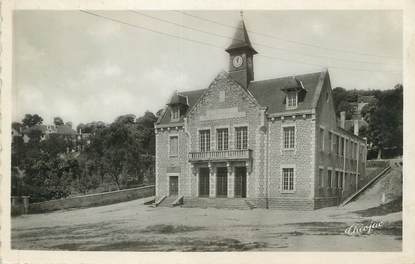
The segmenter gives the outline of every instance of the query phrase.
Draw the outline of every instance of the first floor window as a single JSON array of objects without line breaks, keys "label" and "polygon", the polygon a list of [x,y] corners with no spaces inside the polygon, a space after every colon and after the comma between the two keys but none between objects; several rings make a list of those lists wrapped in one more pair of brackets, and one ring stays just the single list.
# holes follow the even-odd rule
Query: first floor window
[{"label": "first floor window", "polygon": [[331,188],[332,186],[332,171],[330,170],[328,170],[327,185],[328,188]]},{"label": "first floor window", "polygon": [[172,156],[178,156],[178,136],[172,136],[171,135],[170,140],[169,151],[170,149],[169,155]]},{"label": "first floor window", "polygon": [[294,189],[294,168],[283,168],[283,179],[282,186],[283,191],[293,191]]},{"label": "first floor window", "polygon": [[324,186],[324,177],[323,172],[324,172],[322,168],[320,168],[319,171],[319,186],[322,187]]},{"label": "first floor window", "polygon": [[320,128],[320,150],[323,151],[324,151],[324,129],[322,128]]},{"label": "first floor window", "polygon": [[294,149],[295,145],[295,127],[293,126],[289,126],[291,127],[284,127],[283,130],[283,143],[284,149]]},{"label": "first floor window", "polygon": [[228,150],[228,129],[226,128],[222,129],[217,129],[217,150]]},{"label": "first floor window", "polygon": [[341,190],[343,187],[343,173],[342,172],[338,172],[339,178],[339,180],[338,185]]},{"label": "first floor window", "polygon": [[338,186],[338,173],[334,173],[333,176],[334,176],[333,183],[333,188],[337,188]]},{"label": "first floor window", "polygon": [[200,140],[200,150],[201,152],[205,152],[210,151],[210,130],[202,130],[199,132]]},{"label": "first floor window", "polygon": [[236,149],[246,149],[248,148],[247,144],[248,139],[247,136],[248,132],[248,128],[246,127],[237,127],[236,129],[235,127],[236,137]]}]

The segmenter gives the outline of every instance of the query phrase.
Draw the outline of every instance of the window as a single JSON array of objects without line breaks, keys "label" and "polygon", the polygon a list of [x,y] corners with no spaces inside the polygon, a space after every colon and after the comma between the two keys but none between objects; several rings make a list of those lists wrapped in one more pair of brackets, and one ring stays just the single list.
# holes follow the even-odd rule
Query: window
[{"label": "window", "polygon": [[285,191],[293,191],[294,189],[294,168],[283,168],[283,175],[282,190]]},{"label": "window", "polygon": [[228,150],[228,129],[226,128],[222,129],[217,129],[217,150]]},{"label": "window", "polygon": [[219,94],[219,100],[220,102],[224,102],[225,100],[225,91],[220,91]]},{"label": "window", "polygon": [[210,130],[201,130],[200,132],[199,130],[200,140],[200,150],[201,152],[205,152],[210,151]]},{"label": "window", "polygon": [[287,92],[286,101],[286,108],[289,109],[293,109],[297,107],[297,92]]},{"label": "window", "polygon": [[337,188],[338,184],[338,173],[337,172],[332,175],[334,176],[333,183],[333,188]]},{"label": "window", "polygon": [[340,148],[339,152],[340,156],[343,156],[344,152],[344,138],[340,137],[339,138],[339,144]]},{"label": "window", "polygon": [[236,137],[236,149],[246,149],[248,148],[247,143],[248,138],[247,137],[247,127],[237,127],[236,129],[235,127]]},{"label": "window", "polygon": [[330,153],[332,150],[332,136],[333,136],[331,132],[329,132],[328,135],[329,144],[328,145],[329,149],[328,152]]},{"label": "window", "polygon": [[341,190],[343,187],[343,173],[341,172],[337,172],[339,176],[338,186]]},{"label": "window", "polygon": [[332,187],[332,171],[330,170],[328,170],[327,181],[327,187],[330,188]]},{"label": "window", "polygon": [[324,172],[322,168],[320,168],[319,171],[319,185],[320,187],[324,187],[324,177],[323,172]]},{"label": "window", "polygon": [[338,155],[338,136],[336,135],[334,135],[333,142],[333,152]]},{"label": "window", "polygon": [[170,136],[169,149],[169,156],[178,156],[178,136]]},{"label": "window", "polygon": [[324,151],[324,129],[322,128],[320,128],[320,150],[323,151]]},{"label": "window", "polygon": [[284,127],[283,130],[283,134],[284,138],[283,139],[284,149],[294,149],[295,145],[295,127],[293,126],[289,127]]},{"label": "window", "polygon": [[179,107],[175,106],[173,107],[172,108],[172,115],[171,119],[174,121],[175,120],[179,120],[180,116],[180,111]]}]

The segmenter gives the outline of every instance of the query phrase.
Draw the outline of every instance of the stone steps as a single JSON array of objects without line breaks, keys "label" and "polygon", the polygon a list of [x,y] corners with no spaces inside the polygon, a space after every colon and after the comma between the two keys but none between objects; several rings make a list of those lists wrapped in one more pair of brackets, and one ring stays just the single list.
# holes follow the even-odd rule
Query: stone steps
[{"label": "stone steps", "polygon": [[172,203],[179,197],[177,196],[169,196],[167,197],[157,206],[162,207],[173,207]]},{"label": "stone steps", "polygon": [[250,207],[245,198],[202,198],[198,197],[196,198],[185,198],[182,207],[187,207],[210,208],[216,208],[221,209],[219,208],[233,209],[246,210],[251,209],[254,207]]}]

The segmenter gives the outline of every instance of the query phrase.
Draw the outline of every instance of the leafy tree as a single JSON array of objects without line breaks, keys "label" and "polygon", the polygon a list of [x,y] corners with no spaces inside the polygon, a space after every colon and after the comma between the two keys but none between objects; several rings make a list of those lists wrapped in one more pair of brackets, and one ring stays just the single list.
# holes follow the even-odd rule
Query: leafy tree
[{"label": "leafy tree", "polygon": [[378,101],[374,103],[371,103],[362,110],[364,118],[369,124],[367,135],[368,141],[378,148],[378,158],[381,158],[383,149],[397,149],[398,153],[402,153],[403,143],[403,85],[397,84],[394,89],[385,91],[378,95]]},{"label": "leafy tree", "polygon": [[30,115],[32,114],[26,114],[22,121],[23,126],[26,127],[33,127],[33,126],[42,124],[43,120],[38,114]]},{"label": "leafy tree", "polygon": [[55,117],[54,120],[54,125],[56,126],[60,126],[64,124],[64,122],[62,118],[60,117]]}]

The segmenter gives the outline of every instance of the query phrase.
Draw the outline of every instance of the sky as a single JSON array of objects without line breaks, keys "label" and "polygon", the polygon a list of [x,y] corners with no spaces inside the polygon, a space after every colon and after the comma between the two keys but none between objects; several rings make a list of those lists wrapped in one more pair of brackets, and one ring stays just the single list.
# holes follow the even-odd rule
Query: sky
[{"label": "sky", "polygon": [[[78,11],[15,11],[14,17],[13,62],[14,66],[12,119],[19,122],[26,113],[39,114],[47,125],[53,122],[53,117],[58,116],[75,125],[95,121],[112,122],[117,116],[125,114],[143,115],[146,110],[154,112],[164,107],[168,99],[175,91],[201,89],[206,88],[219,72],[228,70],[228,54],[224,51],[230,43],[241,17],[240,11],[108,11],[90,10],[86,13]],[[258,53],[254,58],[255,80],[260,80],[328,70],[333,88],[340,86],[346,89],[392,89],[396,83],[402,83],[403,24],[401,11],[388,10],[336,11],[243,11],[243,17],[252,43]]]}]

